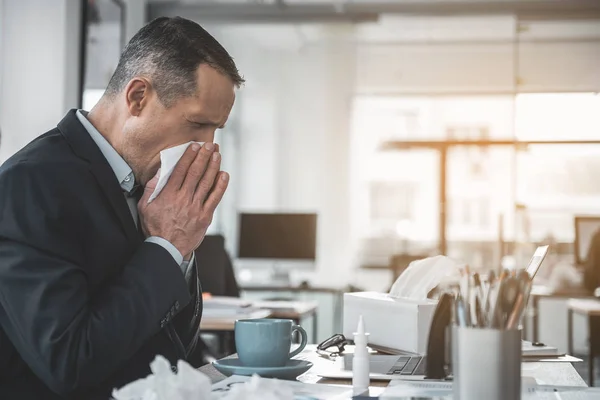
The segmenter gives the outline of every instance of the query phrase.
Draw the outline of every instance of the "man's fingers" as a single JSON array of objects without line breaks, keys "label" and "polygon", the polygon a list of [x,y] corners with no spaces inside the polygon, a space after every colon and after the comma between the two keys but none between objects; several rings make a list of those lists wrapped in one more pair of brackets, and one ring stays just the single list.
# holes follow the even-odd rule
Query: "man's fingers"
[{"label": "man's fingers", "polygon": [[157,172],[153,178],[149,181],[147,182],[142,196],[138,204],[138,207],[147,203],[148,199],[153,192],[157,185],[160,174],[161,169],[159,168]]},{"label": "man's fingers", "polygon": [[200,181],[205,174],[206,171],[209,166],[211,158],[214,153],[214,143],[205,143],[200,150],[187,172],[187,174],[181,186],[183,190],[190,194],[192,198]]},{"label": "man's fingers", "polygon": [[207,199],[204,203],[204,207],[206,212],[213,213],[220,202],[227,188],[229,181],[229,174],[223,171],[218,173],[213,189],[210,193]]},{"label": "man's fingers", "polygon": [[195,190],[194,197],[194,202],[199,204],[203,204],[207,197],[209,193],[214,186],[216,177],[219,172],[221,163],[221,156],[218,152],[214,152],[211,157],[208,165]]},{"label": "man's fingers", "polygon": [[194,161],[200,149],[200,145],[197,143],[192,143],[186,150],[183,155],[178,162],[173,171],[167,183],[165,188],[168,190],[179,190],[183,183],[190,167]]}]

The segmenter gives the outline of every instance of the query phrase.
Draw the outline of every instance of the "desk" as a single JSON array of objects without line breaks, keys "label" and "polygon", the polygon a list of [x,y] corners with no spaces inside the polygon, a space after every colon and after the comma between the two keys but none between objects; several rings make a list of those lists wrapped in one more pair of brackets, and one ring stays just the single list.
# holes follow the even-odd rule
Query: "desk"
[{"label": "desk", "polygon": [[216,317],[203,315],[200,326],[202,333],[213,333],[217,335],[218,339],[218,351],[222,354],[230,354],[235,351],[234,348],[234,340],[233,333],[236,320],[241,319],[256,319],[267,318],[271,316],[271,312],[268,310],[256,310],[246,314],[235,314],[225,317],[220,316]]},{"label": "desk", "polygon": [[312,338],[313,343],[318,343],[317,338],[317,312],[318,304],[313,301],[256,301],[252,303],[255,308],[265,309],[271,312],[271,318],[288,319],[293,320],[295,324],[300,325],[301,319],[311,316],[313,321]]},{"label": "desk", "polygon": [[[522,364],[522,375],[525,377],[531,377],[536,379],[538,383],[545,384],[572,386],[586,386],[585,382],[570,363],[564,362],[527,362]],[[328,368],[328,364],[333,362],[316,355],[316,345],[309,345],[297,358],[308,360],[314,363],[314,367],[306,373],[298,378],[299,381],[306,383],[332,384],[352,386],[350,380],[334,380],[322,378],[316,375],[319,371]],[[199,370],[208,376],[214,384],[226,378],[211,365],[207,365],[200,368]],[[382,387],[386,387],[389,382],[385,381],[370,381],[373,388]]]},{"label": "desk", "polygon": [[[579,288],[564,290],[555,290],[546,286],[540,285],[533,285],[530,296],[530,310],[527,315],[531,315],[533,336],[532,342],[539,342],[539,301],[543,298],[560,298],[564,299],[575,298],[594,298],[593,294],[583,288]],[[524,336],[527,340],[527,328],[524,333]],[[526,323],[524,327],[528,327]]]},{"label": "desk", "polygon": [[336,294],[345,293],[343,288],[324,287],[304,285],[294,286],[280,286],[264,284],[247,284],[241,286],[240,289],[242,291],[257,292],[255,291],[264,292],[299,292],[322,293]]},{"label": "desk", "polygon": [[[319,342],[319,338],[322,340],[332,335],[342,331],[343,294],[354,288],[304,285],[299,285],[291,286],[287,285],[281,286],[265,284],[252,284],[246,283],[241,285],[240,289],[243,294],[242,298],[260,300],[275,296],[279,298],[290,298],[291,301],[316,301],[319,305],[317,309],[319,322],[318,327],[321,331],[315,330],[312,338],[316,338],[315,343]],[[315,322],[317,318],[315,315]]]},{"label": "desk", "polygon": [[236,314],[226,317],[220,316],[216,317],[212,316],[203,316],[201,322],[200,327],[202,331],[217,331],[222,332],[233,331],[235,326],[235,321],[239,319],[255,319],[268,318],[272,316],[272,312],[269,310],[264,310],[260,309],[246,314]]},{"label": "desk", "polygon": [[317,344],[317,302],[284,301],[258,301],[251,304],[254,311],[244,314],[232,314],[227,316],[207,315],[203,315],[201,322],[201,331],[205,333],[212,333],[219,334],[219,351],[224,351],[220,354],[231,354],[234,344],[232,333],[235,327],[235,321],[239,319],[250,319],[273,318],[290,319],[299,325],[301,320],[306,317],[312,316],[313,324],[312,341]]},{"label": "desk", "polygon": [[573,354],[573,314],[575,313],[586,316],[588,320],[588,340],[589,344],[588,371],[589,375],[588,377],[590,386],[593,386],[594,376],[594,364],[595,356],[600,354],[600,350],[598,340],[598,336],[600,333],[600,301],[589,299],[573,299],[568,302],[568,350],[569,354]]}]

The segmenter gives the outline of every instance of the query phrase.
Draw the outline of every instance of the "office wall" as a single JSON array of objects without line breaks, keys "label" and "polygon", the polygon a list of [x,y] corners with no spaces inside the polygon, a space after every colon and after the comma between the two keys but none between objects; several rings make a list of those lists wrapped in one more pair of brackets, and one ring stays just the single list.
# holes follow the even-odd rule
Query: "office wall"
[{"label": "office wall", "polygon": [[77,107],[78,90],[80,15],[80,2],[76,0],[4,0],[1,4],[2,24],[0,28],[0,59],[2,66],[0,73],[0,122],[3,133],[2,144],[0,148],[0,160],[4,160],[37,136],[55,126],[70,107]]},{"label": "office wall", "polygon": [[[314,282],[335,281],[339,273],[346,274],[350,263],[348,246],[348,144],[349,116],[354,84],[354,46],[335,39],[350,34],[353,26],[325,27],[322,35],[328,39],[306,45],[292,38],[282,39],[288,32],[284,29],[281,35],[274,34],[269,28],[264,28],[263,37],[277,38],[260,43],[248,37],[246,32],[229,28],[207,27],[222,42],[235,58],[239,68],[247,79],[247,83],[239,93],[232,117],[235,128],[226,129],[222,136],[235,135],[236,166],[232,174],[233,201],[223,201],[223,226],[231,252],[235,253],[236,230],[235,219],[238,211],[303,211],[319,213],[318,242],[316,272],[301,270],[297,272],[298,279],[307,278]],[[239,261],[240,269],[258,264]],[[224,160],[228,148],[224,146]]]}]

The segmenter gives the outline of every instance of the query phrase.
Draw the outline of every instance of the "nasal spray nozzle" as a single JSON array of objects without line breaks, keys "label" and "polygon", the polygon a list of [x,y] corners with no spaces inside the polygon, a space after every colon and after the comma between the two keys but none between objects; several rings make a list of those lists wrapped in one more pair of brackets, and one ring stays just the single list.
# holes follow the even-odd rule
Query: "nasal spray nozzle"
[{"label": "nasal spray nozzle", "polygon": [[367,346],[369,333],[365,333],[365,327],[362,315],[360,315],[358,323],[357,330],[354,334],[354,339],[355,347],[353,359],[353,377],[352,382],[354,395],[359,395],[368,392],[370,383],[370,367],[369,354]]}]

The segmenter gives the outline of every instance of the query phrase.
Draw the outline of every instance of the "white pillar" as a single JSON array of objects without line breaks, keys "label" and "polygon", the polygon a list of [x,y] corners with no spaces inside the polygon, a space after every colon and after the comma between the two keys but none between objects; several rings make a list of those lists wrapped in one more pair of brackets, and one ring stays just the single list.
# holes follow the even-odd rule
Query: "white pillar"
[{"label": "white pillar", "polygon": [[77,107],[79,88],[80,17],[80,2],[76,0],[3,0],[1,4],[0,47],[0,121],[3,138],[0,148],[0,160],[6,159],[34,138],[55,126],[70,108]]},{"label": "white pillar", "polygon": [[140,29],[147,23],[147,0],[125,0],[125,41],[128,42],[135,34]]}]

